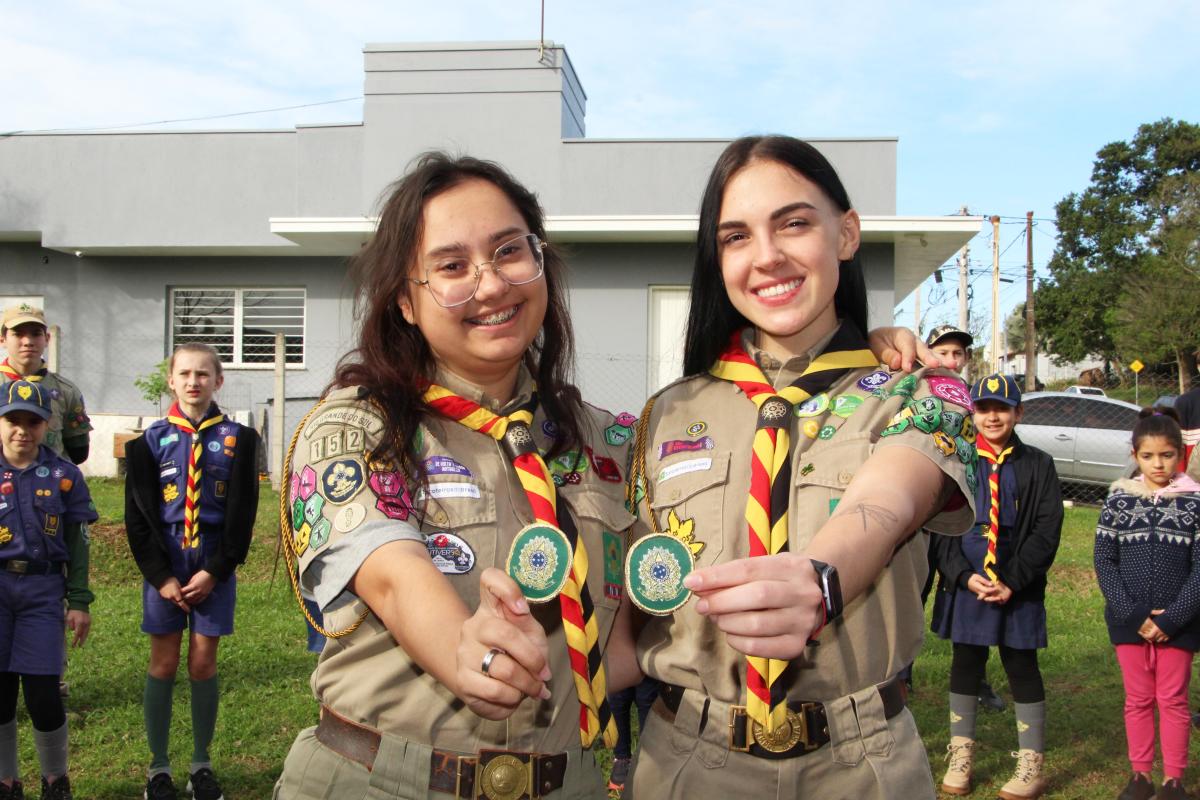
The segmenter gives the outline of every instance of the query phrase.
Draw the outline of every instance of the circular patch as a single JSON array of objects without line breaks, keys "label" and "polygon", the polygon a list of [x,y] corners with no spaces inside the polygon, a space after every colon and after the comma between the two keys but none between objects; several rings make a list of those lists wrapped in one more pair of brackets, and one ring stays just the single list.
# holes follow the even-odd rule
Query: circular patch
[{"label": "circular patch", "polygon": [[458,535],[448,532],[437,532],[427,536],[425,544],[434,565],[442,574],[464,574],[469,572],[476,563],[476,558],[472,549],[466,541]]},{"label": "circular patch", "polygon": [[331,463],[325,470],[322,477],[322,483],[325,497],[333,504],[342,504],[347,502],[355,496],[363,487],[366,483],[363,464],[356,459],[342,459]]},{"label": "circular patch", "polygon": [[560,593],[568,578],[573,556],[572,549],[565,533],[556,527],[543,523],[534,523],[522,529],[513,540],[506,562],[506,571],[521,588],[526,599],[534,603],[543,603],[552,600]]},{"label": "circular patch", "polygon": [[843,418],[849,417],[863,402],[863,398],[853,395],[843,395],[835,398],[832,405],[832,413],[837,416]]},{"label": "circular patch", "polygon": [[795,407],[795,416],[803,418],[819,416],[825,412],[829,407],[830,403],[830,398],[824,392],[812,397]]},{"label": "circular patch", "polygon": [[890,376],[888,372],[880,370],[872,373],[859,380],[856,384],[863,390],[870,391],[878,388],[884,385],[890,380]]},{"label": "circular patch", "polygon": [[818,438],[822,440],[827,440],[833,437],[836,432],[836,428],[831,425],[826,425],[819,430]]},{"label": "circular patch", "polygon": [[211,452],[216,453],[221,451],[222,447],[221,443],[218,441],[210,441],[207,446],[208,450]]},{"label": "circular patch", "polygon": [[48,467],[44,466],[40,466],[35,469],[35,475],[42,478],[50,476],[50,471]]},{"label": "circular patch", "polygon": [[816,439],[820,429],[820,425],[818,421],[814,419],[810,419],[803,422],[802,429],[803,433],[809,438]]},{"label": "circular patch", "polygon": [[335,516],[333,522],[334,528],[340,532],[345,533],[354,529],[360,525],[365,518],[366,514],[366,510],[364,505],[360,503],[354,502],[343,507]]},{"label": "circular patch", "polygon": [[637,607],[650,614],[658,616],[668,615],[685,604],[691,596],[691,591],[683,586],[683,580],[692,570],[695,562],[688,546],[679,539],[669,534],[653,534],[641,539],[632,546],[626,556],[625,569],[625,581],[631,600]]},{"label": "circular patch", "polygon": [[687,434],[692,437],[696,437],[702,434],[707,428],[706,422],[700,421],[696,421],[688,426],[686,429]]}]

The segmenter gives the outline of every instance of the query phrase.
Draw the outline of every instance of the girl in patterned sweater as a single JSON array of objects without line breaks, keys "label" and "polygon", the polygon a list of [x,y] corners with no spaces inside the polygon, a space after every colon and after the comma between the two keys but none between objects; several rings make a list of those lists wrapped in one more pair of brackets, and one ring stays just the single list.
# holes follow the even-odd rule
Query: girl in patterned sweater
[{"label": "girl in patterned sweater", "polygon": [[[1144,409],[1131,437],[1139,476],[1114,482],[1100,517],[1095,541],[1094,562],[1099,584],[1106,601],[1105,618],[1122,672],[1126,696],[1124,708],[1129,757],[1134,774],[1118,800],[1170,800],[1188,797],[1181,781],[1187,764],[1189,728],[1188,690],[1193,656],[1200,643],[1200,484],[1179,471],[1183,450],[1182,433],[1172,409]],[[1149,773],[1154,759],[1154,705],[1158,704],[1165,784],[1156,792]]]}]

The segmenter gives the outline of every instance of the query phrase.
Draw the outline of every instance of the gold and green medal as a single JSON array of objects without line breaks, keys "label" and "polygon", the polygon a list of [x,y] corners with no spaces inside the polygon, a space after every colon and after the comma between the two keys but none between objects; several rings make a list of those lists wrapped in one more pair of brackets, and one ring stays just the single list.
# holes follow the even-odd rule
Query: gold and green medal
[{"label": "gold and green medal", "polygon": [[537,522],[524,527],[513,540],[506,563],[507,574],[519,585],[526,599],[532,603],[546,603],[556,598],[567,582],[573,559],[572,549],[566,534],[557,527],[545,523]]},{"label": "gold and green medal", "polygon": [[625,579],[631,601],[640,609],[654,616],[666,616],[683,606],[691,596],[691,591],[683,585],[683,580],[694,568],[694,558],[691,548],[678,537],[669,533],[659,533],[647,536],[636,542],[628,551],[625,564]]}]

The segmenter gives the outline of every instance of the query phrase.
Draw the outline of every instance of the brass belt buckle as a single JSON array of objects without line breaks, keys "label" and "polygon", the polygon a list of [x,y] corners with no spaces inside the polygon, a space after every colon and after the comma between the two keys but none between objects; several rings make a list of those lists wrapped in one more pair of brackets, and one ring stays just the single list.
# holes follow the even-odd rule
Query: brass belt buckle
[{"label": "brass belt buckle", "polygon": [[18,574],[23,574],[27,573],[30,561],[13,559],[8,562],[8,571]]},{"label": "brass belt buckle", "polygon": [[[728,747],[731,751],[748,753],[752,744],[746,727],[749,719],[744,706],[731,706],[729,710],[728,737]],[[742,727],[745,745],[737,746],[735,734],[739,723]]]},{"label": "brass belt buckle", "polygon": [[[533,755],[526,761],[510,753],[500,753],[488,760],[486,764],[477,764],[477,789],[489,800],[515,800],[527,796],[535,800],[538,796],[533,774]],[[480,762],[484,761],[480,752]]]}]

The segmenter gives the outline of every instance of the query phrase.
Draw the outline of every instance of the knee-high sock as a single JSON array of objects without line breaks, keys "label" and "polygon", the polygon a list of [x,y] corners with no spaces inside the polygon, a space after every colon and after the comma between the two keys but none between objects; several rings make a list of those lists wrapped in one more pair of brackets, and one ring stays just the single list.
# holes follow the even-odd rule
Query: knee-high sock
[{"label": "knee-high sock", "polygon": [[191,680],[191,701],[194,748],[192,759],[191,772],[211,764],[208,750],[213,738],[218,714],[219,700],[218,676],[214,674],[211,678],[201,681]]},{"label": "knee-high sock", "polygon": [[1018,736],[1018,749],[1027,749],[1039,752],[1044,752],[1045,728],[1045,701],[1031,703],[1014,703]]},{"label": "knee-high sock", "polygon": [[957,736],[965,737],[973,740],[975,736],[975,728],[978,700],[977,695],[973,694],[969,695],[950,693],[949,698],[950,724],[950,733],[952,737]]},{"label": "knee-high sock", "polygon": [[20,780],[19,760],[17,742],[17,724],[15,718],[0,725],[0,779],[11,778],[15,781]]},{"label": "knee-high sock", "polygon": [[163,772],[170,773],[169,746],[169,735],[171,720],[174,679],[160,679],[148,674],[144,694],[143,709],[148,744],[151,752],[150,777]]},{"label": "knee-high sock", "polygon": [[33,737],[39,760],[42,775],[49,779],[68,774],[68,724],[65,720],[58,728],[52,731],[40,731],[34,728]]}]

